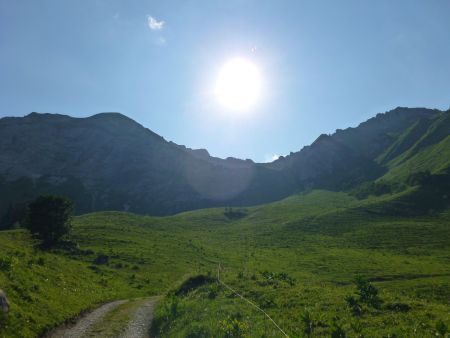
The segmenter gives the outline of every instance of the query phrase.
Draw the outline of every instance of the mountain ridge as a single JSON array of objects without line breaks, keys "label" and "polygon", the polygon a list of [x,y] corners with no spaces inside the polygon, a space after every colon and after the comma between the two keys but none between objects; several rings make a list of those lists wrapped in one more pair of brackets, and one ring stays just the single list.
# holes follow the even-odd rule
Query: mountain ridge
[{"label": "mountain ridge", "polygon": [[[32,113],[23,117],[8,117],[0,119],[0,187],[3,192],[0,196],[0,215],[13,204],[21,203],[40,193],[54,193],[65,194],[75,200],[78,213],[102,210],[126,210],[144,214],[163,215],[200,208],[219,206],[243,206],[271,202],[308,189],[318,188],[338,191],[352,188],[364,182],[379,179],[391,169],[378,157],[397,142],[399,137],[416,123],[426,124],[437,116],[449,116],[449,111],[443,112],[435,109],[398,107],[388,112],[379,114],[355,127],[339,130],[330,135],[322,134],[312,144],[269,163],[261,163],[233,158],[223,159],[211,156],[206,149],[192,149],[167,140],[123,114],[117,113],[100,113],[86,118],[74,118],[67,115]],[[447,125],[443,125],[441,132],[445,135]],[[400,152],[396,158],[410,149]]]},{"label": "mountain ridge", "polygon": [[[20,116],[6,116],[0,118],[0,122],[12,120],[17,120],[36,117],[41,118],[49,117],[64,120],[62,119],[85,120],[100,120],[104,119],[129,121],[149,131],[153,134],[165,140],[165,138],[131,118],[119,112],[101,112],[85,117],[74,117],[69,115],[56,113],[46,113],[32,112],[22,117]],[[344,129],[336,129],[334,133],[330,134],[321,134],[311,145],[324,135],[330,136],[347,131],[351,131],[365,126],[373,122],[389,118],[394,115],[401,116],[406,116],[412,112],[416,112],[421,116],[428,117],[442,111],[435,109],[421,107],[411,108],[400,106],[383,113],[379,113],[375,116],[367,120],[360,123],[355,127],[348,127]],[[251,159],[242,159],[231,156],[224,158],[211,155],[206,148],[191,148],[185,145],[180,145],[170,140],[166,140],[167,142],[192,151],[193,152],[201,152],[208,156],[223,160],[230,159],[235,159],[243,161],[251,161],[258,164],[273,163],[280,159],[269,162],[256,162]],[[309,145],[305,145],[305,146],[295,151],[291,151],[290,155],[298,152]],[[281,156],[279,158],[285,158],[291,155]]]}]

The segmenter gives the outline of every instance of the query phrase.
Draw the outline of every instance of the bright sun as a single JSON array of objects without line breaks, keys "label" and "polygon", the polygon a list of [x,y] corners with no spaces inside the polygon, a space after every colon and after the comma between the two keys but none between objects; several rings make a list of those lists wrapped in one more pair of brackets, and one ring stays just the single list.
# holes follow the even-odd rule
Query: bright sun
[{"label": "bright sun", "polygon": [[255,64],[244,58],[234,58],[225,63],[220,70],[215,89],[216,96],[221,104],[235,111],[243,111],[247,109],[257,102],[261,91],[261,80],[259,71]]}]

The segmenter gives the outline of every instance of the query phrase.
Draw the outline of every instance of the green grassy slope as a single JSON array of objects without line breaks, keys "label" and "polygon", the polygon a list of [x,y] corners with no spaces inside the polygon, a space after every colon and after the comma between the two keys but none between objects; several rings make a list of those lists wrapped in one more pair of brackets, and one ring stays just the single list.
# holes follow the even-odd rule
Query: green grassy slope
[{"label": "green grassy slope", "polygon": [[433,120],[427,119],[420,119],[398,137],[396,141],[383,153],[377,158],[378,162],[382,163],[386,163],[392,160],[406,151],[414,145],[422,136],[428,129]]},{"label": "green grassy slope", "polygon": [[[75,315],[83,309],[108,300],[163,294],[190,275],[203,274],[215,276],[219,262],[222,266],[222,279],[265,309],[292,337],[305,335],[302,314],[309,313],[314,323],[316,336],[329,335],[334,323],[355,337],[360,327],[364,335],[372,337],[393,336],[433,336],[438,320],[448,321],[450,298],[450,220],[448,211],[422,216],[395,216],[399,201],[410,192],[394,196],[383,196],[360,201],[344,193],[314,191],[271,204],[237,210],[227,218],[223,208],[199,210],[168,217],[148,217],[116,212],[97,213],[76,217],[73,237],[79,244],[80,249],[67,252],[43,253],[34,249],[32,242],[22,230],[0,232],[0,262],[11,260],[11,264],[0,264],[0,287],[6,291],[12,304],[10,316],[3,320],[0,336],[17,336],[30,337]],[[260,314],[222,287],[212,283],[200,287],[187,294],[164,299],[157,310],[156,329],[160,335],[173,337],[230,336],[233,329],[252,337],[275,337],[279,334]],[[361,317],[352,316],[345,303],[345,297],[354,292],[352,281],[359,273],[374,281],[384,302],[381,310],[367,308]],[[108,256],[108,264],[99,265],[92,263],[101,254]]]},{"label": "green grassy slope", "polygon": [[[51,252],[40,251],[24,230],[0,231],[0,288],[6,292],[11,304],[11,311],[8,318],[0,318],[0,337],[33,337],[65,321],[78,315],[81,311],[110,300],[140,297],[162,294],[171,285],[187,273],[201,269],[203,259],[200,250],[186,238],[176,236],[177,226],[165,228],[167,222],[154,218],[116,212],[107,212],[76,217],[73,221],[74,227],[73,239],[79,244],[79,248],[67,250],[55,250]],[[101,256],[106,256],[109,262],[100,264],[93,263]]]},{"label": "green grassy slope", "polygon": [[399,164],[395,166],[382,177],[378,180],[391,182],[402,181],[409,176],[414,173],[427,170],[433,173],[442,173],[448,171],[450,167],[450,135],[449,135],[437,144],[423,149]]},{"label": "green grassy slope", "polygon": [[[435,324],[440,320],[447,320],[450,301],[450,249],[449,213],[418,218],[396,217],[377,212],[378,208],[388,202],[385,197],[361,202],[339,193],[315,192],[308,195],[293,197],[278,203],[278,209],[273,205],[247,209],[248,216],[239,220],[225,222],[222,226],[216,224],[214,232],[202,240],[198,235],[199,245],[207,247],[211,245],[218,250],[214,260],[219,260],[224,266],[223,279],[247,297],[261,306],[292,336],[303,336],[305,326],[301,316],[308,311],[316,326],[315,336],[330,336],[334,321],[352,336],[357,336],[360,327],[365,336],[375,337],[392,336],[432,336],[435,332]],[[240,333],[254,337],[275,337],[280,335],[263,316],[227,290],[213,284],[203,286],[185,296],[169,298],[159,307],[158,324],[163,336],[223,336]],[[352,280],[358,273],[372,279],[380,290],[385,305],[379,310],[368,309],[361,317],[353,317],[345,304],[345,297],[353,292]],[[208,217],[217,221],[220,217],[220,211],[209,210]],[[283,272],[295,280],[293,286],[278,276]],[[196,214],[179,215],[187,221]],[[283,210],[284,217],[280,217],[275,210]],[[269,277],[263,271],[270,271]],[[399,310],[403,306],[409,310]]]},{"label": "green grassy slope", "polygon": [[432,173],[442,173],[448,171],[450,167],[450,112],[443,112],[432,120],[421,120],[399,136],[398,140],[378,159],[382,162],[385,162],[390,170],[378,181],[393,182],[403,181],[412,174],[416,172],[429,170]]},{"label": "green grassy slope", "polygon": [[0,287],[6,292],[11,304],[9,318],[0,318],[0,337],[33,337],[49,328],[61,323],[65,320],[75,316],[83,310],[107,300],[125,297],[130,292],[123,280],[112,279],[107,282],[102,274],[98,274],[89,268],[89,264],[71,259],[64,255],[43,252],[34,248],[33,243],[25,232],[20,230],[0,232]]}]

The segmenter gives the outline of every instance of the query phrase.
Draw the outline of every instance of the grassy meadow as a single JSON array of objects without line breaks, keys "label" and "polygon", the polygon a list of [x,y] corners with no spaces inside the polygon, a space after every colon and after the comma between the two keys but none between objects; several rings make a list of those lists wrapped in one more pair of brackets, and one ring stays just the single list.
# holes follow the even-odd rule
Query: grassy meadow
[{"label": "grassy meadow", "polygon": [[[0,336],[34,337],[87,309],[105,301],[162,295],[154,320],[154,334],[163,337],[282,337],[281,333],[257,310],[215,281],[219,264],[223,281],[266,311],[290,337],[431,337],[445,332],[445,325],[450,326],[450,214],[448,210],[413,215],[403,212],[409,205],[414,188],[406,192],[359,200],[345,193],[317,191],[296,195],[272,204],[232,210],[223,208],[199,210],[168,217],[150,217],[117,212],[96,213],[75,217],[72,238],[78,245],[46,252],[39,250],[24,230],[0,231],[0,286],[7,294],[11,303],[11,313],[1,320]],[[358,297],[354,279],[362,275],[377,288],[381,304],[377,308],[360,301],[358,311],[348,306],[347,296]],[[186,287],[186,280],[200,274],[203,282]]]}]

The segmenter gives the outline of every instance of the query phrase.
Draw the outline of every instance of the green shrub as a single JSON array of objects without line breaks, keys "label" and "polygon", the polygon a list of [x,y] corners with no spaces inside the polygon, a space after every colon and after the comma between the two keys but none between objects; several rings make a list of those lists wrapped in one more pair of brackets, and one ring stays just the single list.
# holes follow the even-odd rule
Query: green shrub
[{"label": "green shrub", "polygon": [[51,246],[57,243],[63,236],[68,234],[72,227],[71,222],[70,222],[73,209],[73,203],[67,198],[59,196],[46,195],[44,196],[40,196],[30,203],[25,220],[25,226],[33,235],[42,240],[44,246]]},{"label": "green shrub", "polygon": [[226,319],[220,321],[219,323],[221,331],[225,333],[225,337],[229,338],[233,337],[244,337],[246,333],[247,333],[249,329],[249,325],[245,322],[240,320],[237,316],[231,316]]},{"label": "green shrub", "polygon": [[364,303],[376,309],[380,308],[382,301],[378,295],[378,289],[366,279],[360,276],[358,276],[355,281],[357,288],[357,293],[359,296],[359,301]]},{"label": "green shrub", "polygon": [[355,297],[351,296],[347,296],[345,299],[347,304],[351,311],[353,315],[358,316],[360,316],[362,313],[362,308]]},{"label": "green shrub", "polygon": [[278,273],[266,271],[262,271],[261,275],[264,279],[264,281],[260,283],[262,286],[266,285],[270,285],[277,286],[282,282],[287,283],[283,285],[289,284],[287,285],[291,286],[295,286],[295,279],[290,276],[286,273],[284,272]]},{"label": "green shrub", "polygon": [[436,330],[437,336],[445,337],[448,332],[449,332],[448,327],[442,320],[441,320],[437,322],[435,326]]},{"label": "green shrub", "polygon": [[17,265],[19,261],[17,257],[9,256],[2,256],[4,257],[0,257],[0,271],[9,272],[13,269],[15,265]]},{"label": "green shrub", "polygon": [[108,264],[109,260],[109,256],[101,253],[100,254],[99,253],[95,259],[94,259],[93,263],[99,265],[103,265]]}]

